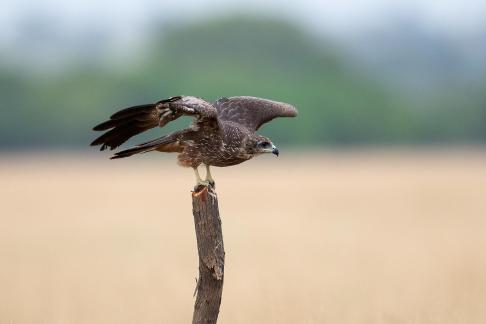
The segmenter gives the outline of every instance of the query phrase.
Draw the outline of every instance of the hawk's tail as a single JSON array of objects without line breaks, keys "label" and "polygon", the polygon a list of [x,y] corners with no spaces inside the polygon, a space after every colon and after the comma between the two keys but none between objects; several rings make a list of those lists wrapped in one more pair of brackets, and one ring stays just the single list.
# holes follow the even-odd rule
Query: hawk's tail
[{"label": "hawk's tail", "polygon": [[156,150],[164,152],[182,152],[182,147],[179,142],[175,133],[147,142],[143,143],[127,149],[121,151],[114,154],[110,159],[116,159],[123,158],[131,156],[135,154],[144,153]]}]

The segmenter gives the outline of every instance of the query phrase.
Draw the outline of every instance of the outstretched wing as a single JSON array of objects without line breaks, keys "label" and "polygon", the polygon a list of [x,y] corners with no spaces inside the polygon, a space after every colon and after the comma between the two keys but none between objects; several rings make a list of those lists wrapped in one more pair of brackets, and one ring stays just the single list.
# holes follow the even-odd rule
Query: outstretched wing
[{"label": "outstretched wing", "polygon": [[218,112],[218,118],[221,120],[231,121],[242,125],[251,130],[256,131],[263,124],[277,117],[295,117],[298,113],[295,107],[289,104],[260,98],[245,96],[237,96],[239,97],[222,98],[216,101],[214,104]]},{"label": "outstretched wing", "polygon": [[147,130],[158,126],[162,127],[171,121],[176,119],[183,115],[194,116],[197,118],[196,123],[207,123],[213,127],[218,127],[217,118],[217,111],[211,104],[199,98],[188,96],[179,96],[161,100],[155,103],[131,107],[121,110],[110,117],[110,119],[94,127],[93,130],[98,131],[107,131],[91,143],[91,147],[101,145],[100,151],[109,148],[112,150],[116,148],[132,137]]}]

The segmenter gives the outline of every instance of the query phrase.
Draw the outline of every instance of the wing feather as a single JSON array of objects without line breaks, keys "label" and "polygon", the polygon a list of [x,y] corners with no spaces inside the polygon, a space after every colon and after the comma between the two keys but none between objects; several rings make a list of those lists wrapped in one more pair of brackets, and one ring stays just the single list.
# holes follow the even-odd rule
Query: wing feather
[{"label": "wing feather", "polygon": [[263,124],[268,122],[278,117],[293,117],[297,116],[298,112],[296,108],[289,104],[266,99],[246,96],[240,96],[238,97],[222,98],[215,102],[214,105],[218,112],[218,118],[222,120],[231,121],[242,125],[251,130],[255,131],[260,128]]},{"label": "wing feather", "polygon": [[[116,148],[132,137],[147,130],[158,126],[162,127],[171,121],[176,119],[183,115],[194,116],[197,118],[197,122],[204,123],[213,120],[217,120],[217,113],[215,108],[209,103],[199,98],[186,96],[179,96],[161,100],[152,104],[147,104],[130,107],[121,110],[113,114],[110,119],[94,127],[93,130],[106,132],[94,140],[91,144],[93,146],[101,145],[101,150],[108,148],[112,149]],[[210,126],[217,127],[217,123],[209,122]]]}]

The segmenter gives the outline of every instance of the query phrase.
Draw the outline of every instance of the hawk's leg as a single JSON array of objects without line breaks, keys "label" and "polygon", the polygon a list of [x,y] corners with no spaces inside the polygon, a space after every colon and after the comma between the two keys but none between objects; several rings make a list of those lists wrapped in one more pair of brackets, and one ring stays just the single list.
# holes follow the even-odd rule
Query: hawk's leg
[{"label": "hawk's leg", "polygon": [[215,182],[211,175],[210,168],[210,166],[209,165],[205,165],[206,169],[206,177],[205,181],[209,183],[212,187],[215,187]]},{"label": "hawk's leg", "polygon": [[202,180],[198,171],[198,167],[194,168],[193,169],[195,173],[197,184],[196,182],[196,187],[201,185],[204,186],[209,186],[210,184],[210,182],[206,180],[204,181]]}]

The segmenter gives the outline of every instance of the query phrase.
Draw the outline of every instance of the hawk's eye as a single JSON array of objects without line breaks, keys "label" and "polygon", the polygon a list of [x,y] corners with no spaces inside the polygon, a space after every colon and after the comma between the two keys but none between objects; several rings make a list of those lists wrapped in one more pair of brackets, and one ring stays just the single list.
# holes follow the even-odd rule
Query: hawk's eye
[{"label": "hawk's eye", "polygon": [[272,145],[268,142],[259,142],[258,145],[259,147],[264,148],[270,148],[271,146]]}]

